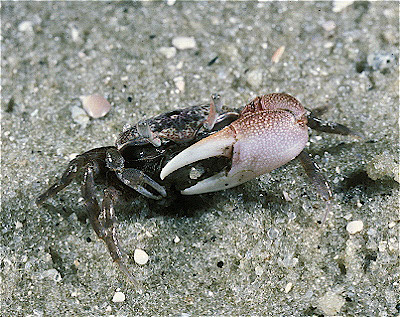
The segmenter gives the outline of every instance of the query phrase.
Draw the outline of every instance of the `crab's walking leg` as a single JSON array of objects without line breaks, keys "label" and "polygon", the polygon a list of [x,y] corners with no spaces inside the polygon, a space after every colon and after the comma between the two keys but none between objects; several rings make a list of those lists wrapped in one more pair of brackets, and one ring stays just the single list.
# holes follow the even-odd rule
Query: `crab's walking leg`
[{"label": "crab's walking leg", "polygon": [[136,286],[138,286],[138,282],[133,277],[126,267],[123,261],[122,254],[117,237],[117,229],[113,202],[116,198],[115,189],[111,188],[105,189],[101,209],[96,198],[95,191],[95,185],[94,176],[99,169],[97,163],[92,162],[87,164],[85,169],[83,182],[81,188],[83,198],[84,198],[89,220],[98,237],[104,241],[114,262],[116,262],[119,267]]},{"label": "crab's walking leg", "polygon": [[69,185],[75,177],[79,169],[79,165],[77,160],[74,160],[70,162],[70,163],[59,181],[53,185],[37,198],[35,202],[36,202],[37,206],[39,206],[45,201],[49,198],[53,196]]},{"label": "crab's walking leg", "polygon": [[104,159],[105,153],[110,149],[115,147],[109,146],[107,147],[96,148],[79,155],[74,159],[70,161],[67,168],[62,175],[61,179],[59,180],[42,194],[35,201],[39,207],[44,201],[53,196],[69,185],[78,175],[86,165],[88,163],[94,161],[102,162]]},{"label": "crab's walking leg", "polygon": [[307,115],[308,125],[311,129],[312,129],[323,132],[344,135],[348,135],[355,136],[360,138],[364,138],[363,137],[362,135],[358,133],[353,131],[347,127],[341,124],[333,122],[323,120],[314,116],[315,115],[311,112]]},{"label": "crab's walking leg", "polygon": [[60,191],[62,190],[70,184],[74,178],[77,171],[78,171],[78,167],[76,163],[77,162],[72,161],[68,166],[61,178],[58,182],[53,185],[36,199],[36,205],[40,206],[43,202],[56,194]]},{"label": "crab's walking leg", "polygon": [[327,181],[321,172],[319,166],[313,162],[309,154],[304,150],[297,156],[300,161],[307,175],[310,179],[312,183],[315,187],[317,191],[320,195],[327,203],[327,209],[322,219],[322,223],[324,223],[328,214],[330,210],[330,201],[332,198],[332,193]]}]

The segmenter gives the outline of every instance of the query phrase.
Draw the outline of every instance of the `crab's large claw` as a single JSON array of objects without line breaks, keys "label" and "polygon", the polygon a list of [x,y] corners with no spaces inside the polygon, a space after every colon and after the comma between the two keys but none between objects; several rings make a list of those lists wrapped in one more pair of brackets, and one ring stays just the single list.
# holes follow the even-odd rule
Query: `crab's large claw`
[{"label": "crab's large claw", "polygon": [[308,140],[307,120],[303,106],[292,96],[285,94],[269,94],[255,99],[245,107],[238,119],[220,131],[192,145],[173,158],[161,171],[160,178],[163,179],[176,170],[194,162],[216,156],[225,156],[232,159],[231,168],[199,182],[181,192],[186,195],[207,193],[230,188],[236,186],[281,166],[293,159],[302,151]]}]

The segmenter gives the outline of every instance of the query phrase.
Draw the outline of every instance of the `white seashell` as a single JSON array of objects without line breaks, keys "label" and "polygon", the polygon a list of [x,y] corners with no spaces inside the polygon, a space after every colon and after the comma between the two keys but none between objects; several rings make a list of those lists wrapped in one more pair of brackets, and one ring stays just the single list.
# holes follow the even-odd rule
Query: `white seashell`
[{"label": "white seashell", "polygon": [[90,117],[95,118],[99,118],[105,116],[110,110],[111,109],[111,105],[103,96],[94,94],[94,95],[85,96],[81,96],[80,99],[82,103],[84,109]]}]

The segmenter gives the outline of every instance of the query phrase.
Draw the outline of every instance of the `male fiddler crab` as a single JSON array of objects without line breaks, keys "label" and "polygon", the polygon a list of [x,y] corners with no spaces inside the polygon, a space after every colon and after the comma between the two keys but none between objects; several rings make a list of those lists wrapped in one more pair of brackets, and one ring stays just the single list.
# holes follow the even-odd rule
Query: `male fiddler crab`
[{"label": "male fiddler crab", "polygon": [[[79,155],[71,161],[59,181],[37,198],[36,202],[38,206],[70,184],[73,179],[83,175],[81,189],[90,222],[98,237],[104,241],[112,258],[130,279],[135,282],[124,263],[121,249],[117,236],[114,206],[119,197],[133,197],[141,195],[153,200],[163,200],[180,195],[194,195],[218,191],[236,186],[275,169],[287,163],[295,158],[299,159],[312,183],[324,200],[329,201],[332,196],[329,186],[316,165],[304,149],[308,140],[309,128],[325,132],[346,135],[357,135],[348,128],[340,124],[324,121],[314,116],[313,112],[305,109],[297,99],[285,93],[273,93],[257,97],[249,103],[240,111],[222,112],[220,95],[212,95],[211,104],[194,106],[168,112],[148,120],[142,121],[122,132],[117,139],[115,145],[96,148]],[[101,205],[97,201],[95,190],[97,185],[105,185],[104,194]]]}]

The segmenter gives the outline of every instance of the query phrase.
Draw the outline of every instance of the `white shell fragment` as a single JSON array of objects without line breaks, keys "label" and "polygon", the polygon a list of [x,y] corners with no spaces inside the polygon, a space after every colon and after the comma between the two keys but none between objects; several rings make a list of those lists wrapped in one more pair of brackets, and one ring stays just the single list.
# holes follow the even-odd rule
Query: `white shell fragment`
[{"label": "white shell fragment", "polygon": [[84,128],[88,124],[89,120],[89,118],[86,112],[80,107],[76,106],[72,106],[71,109],[71,114],[72,118],[75,122],[79,124]]},{"label": "white shell fragment", "polygon": [[85,96],[81,96],[80,99],[82,103],[84,109],[90,117],[95,118],[99,118],[104,116],[110,111],[111,107],[111,105],[103,96],[94,94],[94,95]]},{"label": "white shell fragment", "polygon": [[346,229],[350,234],[355,234],[362,231],[363,229],[363,222],[361,221],[352,221],[347,224]]},{"label": "white shell fragment", "polygon": [[330,316],[335,315],[337,315],[345,303],[345,299],[341,296],[330,291],[328,291],[325,295],[318,300],[318,308],[320,308],[324,313],[325,314]]},{"label": "white shell fragment", "polygon": [[189,37],[180,36],[173,38],[172,41],[173,46],[180,50],[191,49],[195,48],[196,46],[196,42],[194,38],[193,37]]},{"label": "white shell fragment", "polygon": [[325,31],[329,32],[334,30],[336,27],[336,25],[334,21],[330,20],[329,21],[323,22],[321,25]]},{"label": "white shell fragment", "polygon": [[62,280],[61,274],[55,269],[50,269],[43,272],[39,275],[39,279],[43,279],[47,278],[48,279],[53,280],[56,282],[58,282]]},{"label": "white shell fragment", "polygon": [[271,61],[274,63],[278,63],[280,60],[285,50],[285,46],[280,46],[274,53],[272,57],[271,56]]},{"label": "white shell fragment", "polygon": [[112,299],[113,302],[116,303],[125,301],[125,297],[126,298],[124,293],[119,291],[116,291]]},{"label": "white shell fragment", "polygon": [[333,6],[332,11],[337,13],[343,10],[347,7],[351,5],[354,1],[355,0],[334,0],[333,2]]},{"label": "white shell fragment", "polygon": [[163,55],[168,59],[174,57],[176,55],[177,49],[174,47],[160,47],[159,52]]},{"label": "white shell fragment", "polygon": [[21,32],[33,32],[33,22],[31,21],[22,21],[18,26],[18,30]]},{"label": "white shell fragment", "polygon": [[198,167],[192,167],[189,174],[189,178],[195,180],[201,177],[205,172],[204,168],[200,166]]},{"label": "white shell fragment", "polygon": [[394,155],[386,152],[382,153],[373,157],[371,161],[366,165],[366,171],[369,177],[374,180],[382,179],[388,177],[393,179],[400,184],[400,170],[399,165]]},{"label": "white shell fragment", "polygon": [[246,75],[246,80],[249,85],[254,89],[256,89],[260,87],[261,86],[263,77],[262,70],[257,68],[248,72]]},{"label": "white shell fragment", "polygon": [[173,80],[175,84],[175,85],[180,92],[184,92],[185,88],[185,84],[184,77],[182,76],[178,76],[179,77],[175,77]]},{"label": "white shell fragment", "polygon": [[134,254],[134,261],[138,264],[143,265],[147,263],[149,259],[149,258],[148,254],[143,250],[139,249],[135,249]]},{"label": "white shell fragment", "polygon": [[291,290],[293,286],[293,284],[294,283],[290,282],[285,286],[284,292],[287,293],[289,293]]}]

